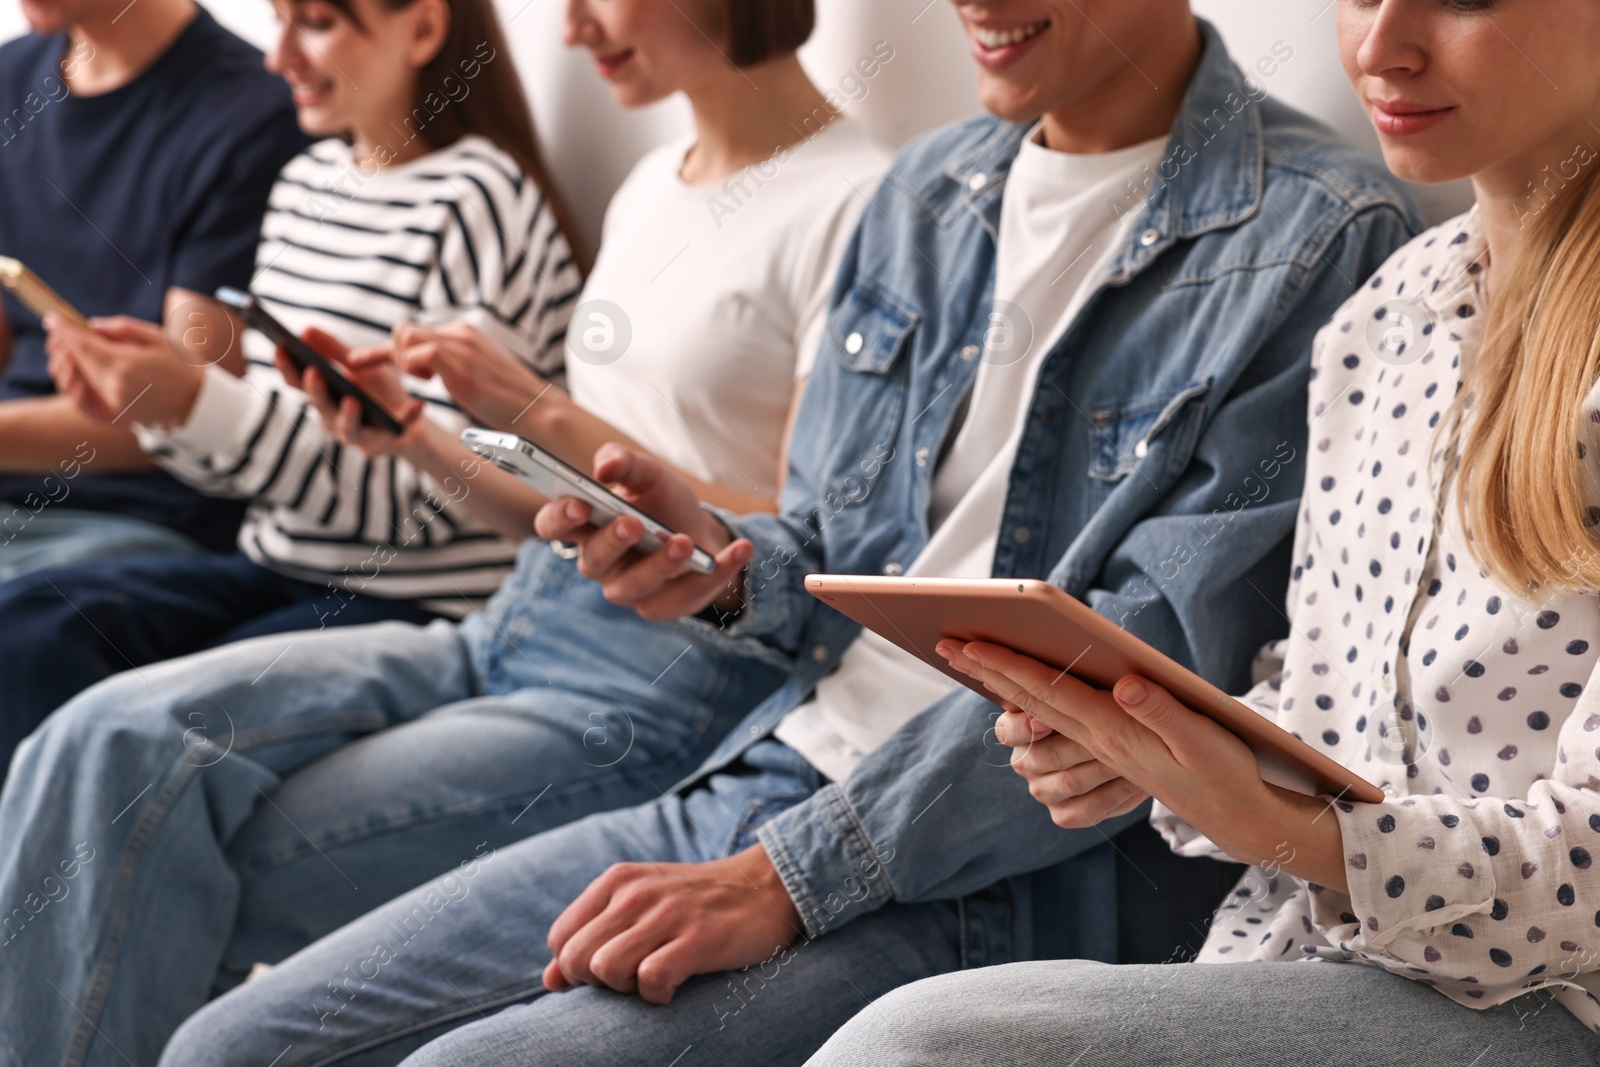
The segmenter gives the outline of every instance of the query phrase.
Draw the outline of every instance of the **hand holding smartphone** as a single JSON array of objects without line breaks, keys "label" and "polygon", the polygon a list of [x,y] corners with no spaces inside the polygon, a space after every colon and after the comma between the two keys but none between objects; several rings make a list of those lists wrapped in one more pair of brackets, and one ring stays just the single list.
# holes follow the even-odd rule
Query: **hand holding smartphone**
[{"label": "hand holding smartphone", "polygon": [[285,352],[290,360],[302,371],[315,368],[323,378],[330,395],[337,403],[348,397],[354,398],[361,407],[363,423],[397,435],[403,434],[405,427],[364,390],[348,378],[342,370],[293,333],[263,308],[255,295],[227,287],[217,289],[215,296],[219,302],[236,311],[249,327],[261,333]]},{"label": "hand holding smartphone", "polygon": [[[601,484],[534,444],[513,434],[477,429],[466,429],[460,439],[476,453],[525,482],[550,499],[573,497],[584,501],[591,509],[591,525],[602,526],[624,515],[633,517],[644,527],[645,534],[635,547],[641,553],[655,552],[674,532]],[[697,546],[685,566],[696,574],[712,574],[717,564],[710,554]]]}]

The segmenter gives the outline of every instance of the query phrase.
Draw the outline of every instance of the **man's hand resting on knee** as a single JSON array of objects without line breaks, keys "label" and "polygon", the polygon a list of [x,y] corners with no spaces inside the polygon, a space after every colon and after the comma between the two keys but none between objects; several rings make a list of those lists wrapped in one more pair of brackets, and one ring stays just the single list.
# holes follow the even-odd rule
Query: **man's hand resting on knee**
[{"label": "man's hand resting on knee", "polygon": [[703,863],[628,863],[613,865],[568,906],[552,926],[547,939],[554,957],[542,976],[547,989],[556,992],[577,984],[602,985],[660,1005],[670,1002],[681,984],[693,975],[738,969],[771,958],[801,934],[800,916],[762,845],[757,844],[726,859]]}]

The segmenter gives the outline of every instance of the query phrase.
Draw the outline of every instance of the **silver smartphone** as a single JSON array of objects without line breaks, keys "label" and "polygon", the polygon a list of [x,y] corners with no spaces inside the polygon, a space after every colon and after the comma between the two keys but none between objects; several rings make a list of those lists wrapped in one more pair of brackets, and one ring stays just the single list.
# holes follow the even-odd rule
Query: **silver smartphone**
[{"label": "silver smartphone", "polygon": [[[520,479],[551,500],[571,496],[590,505],[592,525],[601,526],[625,515],[635,518],[644,528],[645,534],[635,547],[645,554],[657,550],[674,532],[589,477],[533,443],[513,434],[470,428],[462,432],[461,439],[471,450]],[[685,565],[691,571],[703,574],[713,574],[716,564],[711,554],[697,547]]]}]

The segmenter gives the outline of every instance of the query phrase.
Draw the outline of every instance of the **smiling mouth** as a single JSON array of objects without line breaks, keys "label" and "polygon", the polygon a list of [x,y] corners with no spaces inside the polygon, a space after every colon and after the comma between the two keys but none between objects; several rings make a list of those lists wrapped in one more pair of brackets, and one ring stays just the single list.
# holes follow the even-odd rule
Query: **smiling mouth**
[{"label": "smiling mouth", "polygon": [[1044,20],[1031,25],[1004,29],[995,29],[972,25],[971,30],[974,37],[983,48],[994,51],[1022,43],[1035,37],[1050,25],[1049,20]]},{"label": "smiling mouth", "polygon": [[290,89],[295,103],[302,106],[319,102],[331,92],[332,86],[331,82],[318,82],[314,83],[300,82],[291,82]]}]

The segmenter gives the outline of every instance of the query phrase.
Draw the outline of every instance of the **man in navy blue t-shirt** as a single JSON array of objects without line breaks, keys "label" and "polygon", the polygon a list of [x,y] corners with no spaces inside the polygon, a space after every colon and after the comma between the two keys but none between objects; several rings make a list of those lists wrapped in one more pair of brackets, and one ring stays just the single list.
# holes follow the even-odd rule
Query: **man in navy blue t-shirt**
[{"label": "man in navy blue t-shirt", "polygon": [[[21,0],[33,34],[0,46],[0,254],[20,259],[86,316],[123,314],[181,331],[224,314],[208,297],[220,285],[248,288],[268,193],[281,167],[306,146],[284,81],[264,70],[261,55],[190,0]],[[38,317],[7,293],[0,305],[0,580],[45,566],[147,552],[233,549],[241,505],[203,496],[154,468],[125,424],[104,426],[56,391],[48,367],[45,335]]]}]

